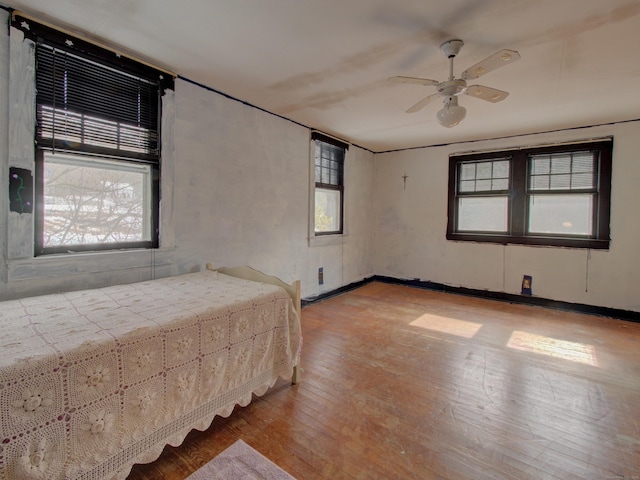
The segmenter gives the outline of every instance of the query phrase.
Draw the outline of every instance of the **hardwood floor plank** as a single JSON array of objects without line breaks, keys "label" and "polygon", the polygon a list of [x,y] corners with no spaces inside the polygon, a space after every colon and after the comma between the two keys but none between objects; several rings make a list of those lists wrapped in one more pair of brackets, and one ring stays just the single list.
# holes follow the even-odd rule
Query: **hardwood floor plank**
[{"label": "hardwood floor plank", "polygon": [[192,432],[180,448],[167,447],[158,462],[135,466],[128,480],[181,480],[240,438],[300,480],[330,479],[537,480],[640,480],[640,325],[619,320],[373,282],[358,289],[305,307],[302,320],[304,340],[302,382],[294,387],[284,380],[245,408],[237,408],[229,418],[216,418],[206,432]]}]

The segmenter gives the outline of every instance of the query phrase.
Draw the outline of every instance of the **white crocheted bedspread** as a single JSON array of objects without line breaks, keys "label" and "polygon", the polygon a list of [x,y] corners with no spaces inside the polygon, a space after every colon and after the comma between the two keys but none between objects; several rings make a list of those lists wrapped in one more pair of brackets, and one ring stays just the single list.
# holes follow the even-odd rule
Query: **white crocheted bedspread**
[{"label": "white crocheted bedspread", "polygon": [[253,392],[261,396],[280,377],[289,377],[298,361],[301,343],[300,322],[289,295],[279,287],[239,279],[208,271],[146,282],[0,302],[0,479],[125,479],[133,464],[155,461],[166,444],[179,445],[192,428],[205,430],[216,415],[228,416],[236,404],[247,405]]}]

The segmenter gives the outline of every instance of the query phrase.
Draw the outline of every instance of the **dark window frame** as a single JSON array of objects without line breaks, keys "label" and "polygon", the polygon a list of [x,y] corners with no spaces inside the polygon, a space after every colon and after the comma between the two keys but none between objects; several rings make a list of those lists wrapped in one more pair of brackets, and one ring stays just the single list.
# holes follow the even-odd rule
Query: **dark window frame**
[{"label": "dark window frame", "polygon": [[[34,231],[34,254],[37,256],[62,253],[119,250],[128,249],[150,249],[159,247],[159,232],[160,168],[159,164],[149,163],[151,179],[151,187],[150,222],[151,239],[132,242],[91,243],[54,246],[45,247],[43,243],[45,234],[44,229],[45,214],[44,209],[44,156],[46,149],[35,149],[35,162],[36,166],[35,173]],[[112,157],[96,155],[88,155],[108,160]]]},{"label": "dark window frame", "polygon": [[337,153],[341,153],[341,158],[337,159],[336,179],[332,182],[321,173],[320,178],[318,178],[317,169],[327,170],[322,164],[318,165],[318,155],[314,151],[314,175],[315,179],[314,198],[316,189],[334,190],[340,192],[340,209],[339,207],[340,220],[339,229],[332,231],[324,231],[320,232],[315,229],[315,211],[313,220],[315,236],[341,235],[344,231],[344,166],[346,154],[349,145],[331,137],[322,134],[318,132],[312,132],[311,138],[314,142],[316,151],[320,147],[320,158],[322,158],[322,149],[330,149]]},{"label": "dark window frame", "polygon": [[[531,147],[469,154],[450,155],[449,162],[448,203],[448,217],[446,238],[450,240],[502,244],[512,244],[596,249],[610,249],[610,214],[613,138],[599,140],[559,145]],[[528,184],[529,158],[534,155],[573,153],[586,150],[597,152],[597,183],[595,187],[595,198],[592,223],[593,231],[592,236],[570,235],[534,234],[527,232],[528,218]],[[458,171],[460,163],[469,162],[487,161],[498,158],[510,158],[510,172],[509,187],[506,192],[508,196],[507,233],[481,232],[457,232],[457,215],[458,199],[466,195],[458,191]],[[564,191],[568,194],[583,192],[577,191]]]},{"label": "dark window frame", "polygon": [[[174,89],[174,76],[115,52],[14,14],[11,24],[36,44],[36,115],[37,119],[35,145],[34,251],[35,256],[75,251],[96,251],[159,247],[160,197],[162,97],[166,89]],[[123,164],[145,164],[151,168],[151,202],[144,208],[149,208],[151,240],[126,242],[90,243],[44,247],[44,151],[61,152],[114,161]],[[82,142],[69,142],[56,137],[59,127],[49,116],[59,111],[62,118],[67,114],[76,119],[76,129],[63,132],[68,136],[77,136],[77,132],[82,132]],[[72,68],[70,76],[75,70],[78,89],[72,106],[60,101],[61,92],[67,88],[66,73],[60,77],[64,68]],[[58,56],[61,63],[65,57],[78,66],[73,68],[69,63],[56,67],[54,61]],[[84,143],[85,126],[93,127],[94,136]],[[101,83],[107,78],[103,91],[96,91],[95,80]],[[97,122],[104,122],[106,130],[101,131]],[[42,62],[42,76],[38,76],[39,63]],[[125,103],[118,98],[129,98]],[[88,83],[80,82],[84,77]],[[129,95],[124,97],[109,95]]]}]

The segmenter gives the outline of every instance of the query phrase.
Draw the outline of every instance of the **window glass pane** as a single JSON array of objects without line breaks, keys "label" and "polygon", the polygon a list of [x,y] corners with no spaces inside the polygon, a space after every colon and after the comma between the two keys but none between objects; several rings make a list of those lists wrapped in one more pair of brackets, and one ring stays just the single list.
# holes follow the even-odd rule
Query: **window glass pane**
[{"label": "window glass pane", "polygon": [[507,178],[508,180],[509,174],[509,160],[504,160],[500,161],[493,161],[493,179],[500,178]]},{"label": "window glass pane", "polygon": [[557,174],[570,173],[571,169],[571,155],[563,154],[558,154],[551,157],[551,174]]},{"label": "window glass pane", "polygon": [[315,188],[315,232],[336,232],[340,230],[341,226],[340,216],[341,204],[341,192],[338,190]]},{"label": "window glass pane", "polygon": [[476,188],[475,186],[476,191],[490,191],[492,188],[492,183],[491,179],[483,180],[477,180],[476,183]]},{"label": "window glass pane", "polygon": [[533,190],[549,190],[549,185],[550,177],[547,175],[542,175],[540,176],[532,176],[530,179],[530,188]]},{"label": "window glass pane", "polygon": [[476,192],[488,192],[508,189],[510,173],[510,160],[498,159],[496,160],[472,162],[467,162],[459,164],[458,182],[458,191],[467,193]]},{"label": "window glass pane", "polygon": [[532,175],[548,175],[550,172],[550,158],[547,156],[537,156],[532,159],[532,163],[531,170]]},{"label": "window glass pane", "polygon": [[503,179],[494,179],[492,185],[492,190],[507,190],[509,187],[509,180],[510,179],[507,178]]},{"label": "window glass pane", "polygon": [[340,148],[320,141],[316,141],[315,150],[316,182],[327,185],[341,185],[342,181],[341,174],[344,157],[344,150]]},{"label": "window glass pane", "polygon": [[551,176],[550,177],[550,183],[549,190],[567,190],[571,188],[571,174],[556,174]]},{"label": "window glass pane", "polygon": [[530,158],[529,175],[529,190],[593,190],[597,182],[596,152],[576,152],[548,155],[535,155]]},{"label": "window glass pane", "polygon": [[462,232],[469,231],[494,232],[507,232],[508,228],[508,196],[495,196],[488,197],[484,196],[482,197],[462,197],[458,199],[458,221],[457,230]]},{"label": "window glass pane", "polygon": [[477,171],[476,178],[481,179],[490,179],[492,176],[492,166],[491,162],[482,162],[477,164]]},{"label": "window glass pane", "polygon": [[591,173],[573,173],[572,178],[572,189],[589,189],[594,188],[595,184],[595,176]]},{"label": "window glass pane", "polygon": [[460,166],[460,179],[463,181],[470,180],[474,180],[476,176],[476,163],[461,163]]},{"label": "window glass pane", "polygon": [[594,172],[594,164],[595,158],[594,152],[578,152],[573,155],[573,160],[572,171],[577,173],[584,172]]},{"label": "window glass pane", "polygon": [[147,241],[151,240],[151,166],[134,164],[126,161],[112,161],[94,157],[44,152],[44,176],[43,183],[44,215],[43,246],[48,247]]},{"label": "window glass pane", "polygon": [[543,195],[530,195],[529,200],[529,233],[540,234],[592,235],[593,202],[595,197],[591,194],[575,194],[553,195],[545,194]]},{"label": "window glass pane", "polygon": [[459,182],[459,191],[462,192],[474,192],[475,190],[475,180],[467,180]]}]

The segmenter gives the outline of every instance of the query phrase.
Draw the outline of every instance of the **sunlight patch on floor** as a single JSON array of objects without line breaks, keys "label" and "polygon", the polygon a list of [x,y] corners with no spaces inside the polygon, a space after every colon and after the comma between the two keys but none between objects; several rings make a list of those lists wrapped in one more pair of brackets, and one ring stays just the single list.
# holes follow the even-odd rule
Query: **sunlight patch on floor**
[{"label": "sunlight patch on floor", "polygon": [[425,313],[409,324],[413,326],[439,332],[458,336],[466,338],[472,338],[482,326],[482,324],[478,323],[455,319],[453,318],[430,314]]},{"label": "sunlight patch on floor", "polygon": [[598,366],[596,354],[594,346],[575,342],[567,341],[521,331],[514,331],[511,336],[506,347],[533,353],[541,354],[594,366]]}]

